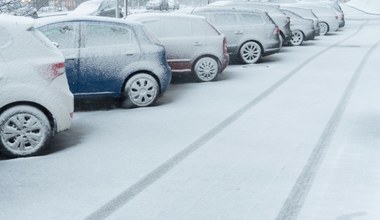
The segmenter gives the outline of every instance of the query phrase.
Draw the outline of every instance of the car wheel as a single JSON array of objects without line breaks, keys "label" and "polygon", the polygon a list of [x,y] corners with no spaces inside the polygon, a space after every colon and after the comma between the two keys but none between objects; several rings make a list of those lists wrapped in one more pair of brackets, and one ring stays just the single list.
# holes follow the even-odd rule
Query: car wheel
[{"label": "car wheel", "polygon": [[12,157],[22,157],[36,155],[45,147],[51,135],[51,128],[50,123],[45,114],[38,109],[34,107],[23,105],[6,109],[0,116],[0,150],[6,155]]},{"label": "car wheel", "polygon": [[157,80],[153,77],[151,75],[143,73],[139,73],[131,77],[126,83],[124,90],[124,94],[125,98],[122,104],[122,106],[126,108],[135,107],[145,107],[153,104],[156,100],[158,96],[159,92],[159,86]]},{"label": "car wheel", "polygon": [[320,35],[326,35],[328,33],[329,29],[329,28],[328,24],[324,22],[320,22],[319,24],[320,28]]},{"label": "car wheel", "polygon": [[219,70],[218,62],[214,59],[210,57],[203,57],[196,62],[194,66],[194,77],[195,75],[197,81],[206,82],[214,80],[217,77]]},{"label": "car wheel", "polygon": [[290,41],[290,44],[294,46],[298,46],[302,44],[304,40],[304,36],[302,32],[298,30],[294,30],[296,31],[292,31],[292,37]]},{"label": "car wheel", "polygon": [[240,49],[240,57],[245,64],[252,64],[258,62],[261,57],[262,53],[262,51],[260,46],[258,43],[251,41],[243,44]]}]

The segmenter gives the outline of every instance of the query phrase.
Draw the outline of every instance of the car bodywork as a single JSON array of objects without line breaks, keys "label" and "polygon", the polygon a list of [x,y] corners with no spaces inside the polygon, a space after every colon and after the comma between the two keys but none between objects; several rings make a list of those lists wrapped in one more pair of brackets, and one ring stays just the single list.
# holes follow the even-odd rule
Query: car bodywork
[{"label": "car bodywork", "polygon": [[136,74],[143,72],[149,74],[155,78],[159,84],[160,94],[166,91],[170,83],[171,77],[171,72],[170,68],[167,64],[165,51],[163,47],[152,40],[146,33],[142,25],[134,22],[129,22],[115,18],[62,16],[58,17],[43,18],[38,20],[36,27],[44,33],[49,39],[58,44],[65,57],[65,64],[70,86],[70,89],[77,98],[93,96],[110,96],[119,98],[123,98],[123,89],[129,78]]}]

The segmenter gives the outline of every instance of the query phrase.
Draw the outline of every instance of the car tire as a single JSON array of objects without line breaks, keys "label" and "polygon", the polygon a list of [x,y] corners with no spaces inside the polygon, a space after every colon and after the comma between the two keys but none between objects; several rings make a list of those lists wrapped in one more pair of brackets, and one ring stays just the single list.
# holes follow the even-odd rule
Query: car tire
[{"label": "car tire", "polygon": [[258,43],[253,41],[250,41],[243,44],[240,49],[239,52],[240,57],[243,63],[247,64],[251,64],[256,63],[260,60],[262,55],[262,51],[261,47]]},{"label": "car tire", "polygon": [[302,44],[304,40],[304,33],[303,35],[302,31],[298,30],[294,30],[293,32],[292,30],[292,36],[290,40],[290,44],[294,46],[297,46],[302,45]]},{"label": "car tire", "polygon": [[219,72],[219,67],[218,63],[214,58],[208,57],[203,57],[198,60],[197,61],[194,66],[194,76],[197,81],[202,82],[206,82],[215,80]]},{"label": "car tire", "polygon": [[326,35],[329,31],[329,25],[325,22],[321,22],[319,23],[320,29],[320,35]]},{"label": "car tire", "polygon": [[52,132],[50,122],[44,113],[35,107],[24,105],[12,107],[0,114],[0,151],[9,157],[23,157],[37,155],[45,148],[51,136]]},{"label": "car tire", "polygon": [[152,76],[148,74],[144,73],[139,73],[132,76],[126,83],[124,90],[124,99],[122,103],[122,107],[126,108],[137,107],[145,107],[154,104],[159,94],[159,85],[156,79]]}]

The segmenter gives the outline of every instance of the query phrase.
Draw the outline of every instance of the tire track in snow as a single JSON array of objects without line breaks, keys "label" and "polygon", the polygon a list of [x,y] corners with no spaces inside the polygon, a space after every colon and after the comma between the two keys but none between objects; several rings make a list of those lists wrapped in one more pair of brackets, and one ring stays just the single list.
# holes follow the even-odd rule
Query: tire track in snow
[{"label": "tire track in snow", "polygon": [[166,161],[149,173],[144,177],[96,210],[85,218],[86,220],[105,219],[122,207],[143,191],[162,177],[197,150],[238,119],[245,113],[273,93],[295,75],[300,72],[301,69],[318,57],[335,47],[356,35],[369,21],[366,21],[352,34],[340,41],[322,50],[309,58],[302,63],[255,98],[235,112],[213,128],[190,144],[190,145],[185,148]]},{"label": "tire track in snow", "polygon": [[331,142],[341,121],[356,85],[363,71],[362,70],[366,64],[368,59],[372,53],[379,45],[380,41],[371,47],[362,59],[350,80],[340,100],[328,122],[323,132],[309,157],[309,158],[301,173],[298,177],[295,184],[292,189],[275,220],[296,220],[303,206],[312,186],[321,164],[326,155]]}]

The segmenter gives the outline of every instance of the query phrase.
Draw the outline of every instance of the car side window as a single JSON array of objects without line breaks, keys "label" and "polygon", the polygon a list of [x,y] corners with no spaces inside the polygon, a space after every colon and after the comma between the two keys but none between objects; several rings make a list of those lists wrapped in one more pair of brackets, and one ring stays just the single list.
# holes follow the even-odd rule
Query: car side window
[{"label": "car side window", "polygon": [[215,25],[218,26],[232,26],[237,24],[237,18],[235,14],[236,13],[230,12],[218,12],[214,13],[211,13],[214,15],[210,17],[210,22]]},{"label": "car side window", "polygon": [[85,25],[86,34],[85,35],[85,47],[94,47],[114,45],[130,44],[135,42],[133,37],[132,30],[128,27],[111,24],[106,24],[94,22],[95,23],[89,23]]},{"label": "car side window", "polygon": [[252,13],[241,13],[239,14],[240,20],[240,24],[245,25],[252,25],[263,24],[265,23],[263,17],[258,14]]},{"label": "car side window", "polygon": [[160,38],[164,36],[165,34],[165,27],[162,23],[162,20],[150,20],[148,21],[143,21],[144,27],[155,36],[158,38]]},{"label": "car side window", "polygon": [[163,24],[164,26],[169,28],[170,26],[170,30],[177,30],[175,31],[171,31],[171,34],[168,30],[163,33],[164,36],[167,35],[167,37],[181,37],[192,36],[193,34],[191,28],[191,20],[189,19],[185,19],[179,18],[175,19],[165,18],[166,19],[161,19],[163,20]]},{"label": "car side window", "polygon": [[75,40],[75,29],[76,23],[72,22],[65,22],[61,23],[53,24],[45,26],[44,26],[38,29],[45,35],[45,36],[53,42],[58,43],[58,47],[61,49],[69,49],[74,48],[76,47]]},{"label": "car side window", "polygon": [[207,36],[214,36],[219,34],[207,21],[203,20],[197,20],[199,21],[193,22],[191,23],[192,33],[195,36],[200,36],[198,35]]}]

